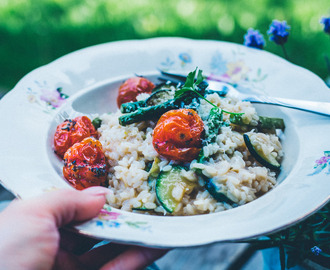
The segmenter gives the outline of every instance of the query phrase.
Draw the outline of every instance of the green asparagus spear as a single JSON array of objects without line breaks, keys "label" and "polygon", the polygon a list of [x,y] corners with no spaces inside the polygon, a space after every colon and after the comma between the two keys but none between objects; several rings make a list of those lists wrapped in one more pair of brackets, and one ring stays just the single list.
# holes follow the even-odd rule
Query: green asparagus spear
[{"label": "green asparagus spear", "polygon": [[269,117],[259,116],[259,124],[262,129],[279,129],[284,130],[285,128],[285,124],[283,119],[281,118],[273,118]]},{"label": "green asparagus spear", "polygon": [[142,107],[131,113],[127,114],[125,114],[119,117],[119,121],[120,125],[125,126],[134,123],[142,121],[151,120],[157,118],[158,118],[164,113],[170,110],[179,108],[179,106],[171,100],[166,102],[165,102],[158,105],[147,107]]},{"label": "green asparagus spear", "polygon": [[146,102],[146,100],[141,100],[139,101],[133,102],[129,102],[121,104],[121,105],[120,109],[122,113],[130,113],[135,111],[139,109],[139,108],[146,107],[148,106]]},{"label": "green asparagus spear", "polygon": [[254,126],[247,124],[244,123],[242,118],[241,115],[230,115],[230,122],[233,124],[249,128],[257,128],[261,130],[270,130],[279,129],[284,130],[285,128],[284,120],[281,118],[275,118],[269,117],[259,116],[259,120],[257,126]]}]

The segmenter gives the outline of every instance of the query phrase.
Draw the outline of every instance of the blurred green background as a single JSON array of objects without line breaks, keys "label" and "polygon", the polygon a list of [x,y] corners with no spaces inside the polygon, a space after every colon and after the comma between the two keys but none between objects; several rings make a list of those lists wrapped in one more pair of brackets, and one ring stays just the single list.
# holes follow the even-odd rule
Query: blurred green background
[{"label": "blurred green background", "polygon": [[316,0],[312,1],[296,0],[159,0],[30,0],[0,0],[0,91],[5,92],[13,88],[20,78],[32,70],[70,52],[89,46],[101,43],[126,39],[139,39],[163,36],[179,36],[200,39],[209,39],[243,43],[243,37],[248,28],[254,28],[259,30],[267,41],[265,49],[283,57],[281,48],[268,40],[267,31],[272,19],[285,20],[291,26],[289,40],[285,45],[291,62],[309,69],[324,79],[329,75],[324,55],[330,56],[330,35],[324,34],[320,19],[324,16],[328,17],[330,13],[329,0]]}]

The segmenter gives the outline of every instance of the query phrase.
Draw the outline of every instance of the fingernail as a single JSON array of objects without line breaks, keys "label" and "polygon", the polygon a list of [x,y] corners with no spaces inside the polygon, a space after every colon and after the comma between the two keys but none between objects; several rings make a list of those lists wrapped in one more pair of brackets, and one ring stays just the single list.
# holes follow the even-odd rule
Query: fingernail
[{"label": "fingernail", "polygon": [[90,187],[83,190],[82,192],[92,195],[99,196],[104,196],[108,194],[109,193],[109,189],[104,187],[96,186],[92,187]]}]

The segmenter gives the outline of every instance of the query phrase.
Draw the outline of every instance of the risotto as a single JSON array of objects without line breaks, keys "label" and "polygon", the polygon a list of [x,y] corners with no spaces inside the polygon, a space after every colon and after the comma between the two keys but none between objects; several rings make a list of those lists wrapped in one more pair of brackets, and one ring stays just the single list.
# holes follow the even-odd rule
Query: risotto
[{"label": "risotto", "polygon": [[[107,198],[110,205],[123,210],[150,214],[183,215],[193,215],[210,213],[222,211],[253,201],[276,186],[277,168],[262,165],[247,146],[247,142],[244,138],[244,134],[260,157],[270,157],[278,165],[283,157],[282,147],[279,138],[274,131],[261,131],[259,127],[260,123],[260,118],[251,103],[241,101],[229,96],[222,97],[215,93],[210,93],[200,100],[195,110],[204,124],[205,134],[208,134],[208,118],[214,105],[225,112],[239,113],[241,126],[230,120],[231,113],[223,113],[223,124],[211,143],[202,145],[201,150],[204,156],[203,163],[198,157],[188,162],[181,162],[170,160],[157,152],[153,144],[153,134],[158,119],[142,121],[126,125],[121,125],[118,120],[124,114],[119,110],[113,113],[100,115],[101,124],[97,131],[109,166],[108,181],[110,193]],[[144,100],[149,97],[151,93],[143,93],[137,96],[137,100]],[[161,177],[168,182],[167,187],[158,181]],[[173,179],[167,180],[167,176],[181,179],[176,183]]]}]

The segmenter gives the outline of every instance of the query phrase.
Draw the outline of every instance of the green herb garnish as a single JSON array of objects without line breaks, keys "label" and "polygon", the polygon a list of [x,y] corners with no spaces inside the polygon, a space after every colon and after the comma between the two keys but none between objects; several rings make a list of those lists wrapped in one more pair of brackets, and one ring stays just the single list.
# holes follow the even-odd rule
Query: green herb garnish
[{"label": "green herb garnish", "polygon": [[[183,87],[175,92],[175,94],[174,98],[179,98],[184,94],[189,91],[191,91],[198,95],[201,98],[207,102],[211,105],[216,108],[218,108],[217,106],[208,100],[195,89],[198,89],[198,85],[204,80],[204,78],[202,74],[202,70],[199,69],[198,71],[196,80],[195,80],[197,69],[196,67],[195,71],[189,73],[187,77],[186,81]],[[238,113],[230,112],[223,110],[222,111],[224,112],[231,115],[242,115],[245,113]]]},{"label": "green herb garnish", "polygon": [[102,122],[102,120],[98,117],[94,118],[94,120],[93,118],[92,123],[96,130],[101,126]]}]

